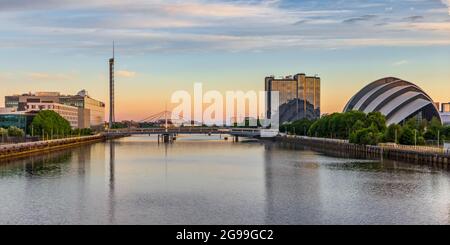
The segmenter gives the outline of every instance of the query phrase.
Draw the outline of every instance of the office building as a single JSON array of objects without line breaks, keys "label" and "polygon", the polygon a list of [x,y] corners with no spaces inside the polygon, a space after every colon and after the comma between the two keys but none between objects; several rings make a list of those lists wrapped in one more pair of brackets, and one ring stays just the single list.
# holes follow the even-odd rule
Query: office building
[{"label": "office building", "polygon": [[344,109],[344,112],[355,110],[362,111],[366,113],[375,112],[380,112],[386,116],[387,123],[388,125],[401,123],[411,118],[415,118],[419,121],[425,119],[429,121],[434,117],[441,119],[439,112],[435,104],[429,95],[416,85],[407,81],[393,77],[386,77],[378,80],[369,84],[352,97]]},{"label": "office building", "polygon": [[0,128],[6,128],[13,127],[13,126],[21,129],[25,132],[29,132],[29,129],[31,124],[34,117],[34,115],[29,113],[23,112],[2,112],[4,113],[0,113]]},{"label": "office building", "polygon": [[[40,92],[23,94],[21,95],[5,96],[5,107],[15,109],[18,111],[27,111],[27,105],[33,103],[54,103],[81,108],[79,115],[77,122],[78,127],[83,128],[87,128],[91,127],[96,128],[103,128],[105,120],[105,104],[102,102],[91,98],[85,90],[81,90],[77,95],[62,95],[57,92]],[[85,119],[89,116],[89,120]]]},{"label": "office building", "polygon": [[90,127],[104,127],[105,119],[105,104],[102,102],[91,98],[85,90],[81,90],[77,95],[71,96],[61,96],[61,103],[67,105],[83,108],[90,111],[88,112],[84,112],[82,113],[85,117],[88,113],[90,119],[89,121]]},{"label": "office building", "polygon": [[80,127],[79,126],[79,108],[62,104],[56,103],[27,103],[26,108],[26,112],[32,113],[36,113],[43,110],[50,110],[55,112],[65,119],[69,122],[71,127],[75,129],[78,128],[82,128]]},{"label": "office building", "polygon": [[271,109],[272,100],[270,92],[275,91],[279,91],[279,109],[278,111],[280,123],[290,122],[302,119],[308,119],[312,120],[320,118],[320,103],[321,99],[320,92],[321,90],[320,85],[321,81],[320,77],[314,76],[315,77],[307,76],[302,73],[294,76],[290,76],[282,78],[276,78],[273,76],[265,78],[265,90],[267,93],[267,99],[266,103],[267,107],[267,118],[272,118],[271,114],[272,108]]}]

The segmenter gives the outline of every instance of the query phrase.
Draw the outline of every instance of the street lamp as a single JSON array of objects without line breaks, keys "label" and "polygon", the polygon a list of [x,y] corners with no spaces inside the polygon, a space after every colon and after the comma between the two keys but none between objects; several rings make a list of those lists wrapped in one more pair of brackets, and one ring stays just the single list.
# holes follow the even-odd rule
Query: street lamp
[{"label": "street lamp", "polygon": [[415,136],[414,134],[415,140],[415,147],[417,147],[417,129],[414,130]]}]

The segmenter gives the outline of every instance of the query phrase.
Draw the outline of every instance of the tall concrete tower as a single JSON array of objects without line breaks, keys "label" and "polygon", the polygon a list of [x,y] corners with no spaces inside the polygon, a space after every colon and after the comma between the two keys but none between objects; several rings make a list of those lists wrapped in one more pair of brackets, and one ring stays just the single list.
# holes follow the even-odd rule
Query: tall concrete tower
[{"label": "tall concrete tower", "polygon": [[115,97],[114,84],[114,74],[115,54],[115,44],[113,41],[113,57],[109,59],[109,83],[110,103],[109,122],[109,127],[110,129],[113,127],[113,123],[115,122]]}]

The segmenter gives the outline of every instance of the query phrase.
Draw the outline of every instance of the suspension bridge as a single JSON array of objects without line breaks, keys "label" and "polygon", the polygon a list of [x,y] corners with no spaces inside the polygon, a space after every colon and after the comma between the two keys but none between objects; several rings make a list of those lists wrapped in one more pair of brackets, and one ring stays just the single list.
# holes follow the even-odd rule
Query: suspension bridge
[{"label": "suspension bridge", "polygon": [[111,137],[134,135],[158,135],[158,140],[160,137],[162,141],[166,142],[170,141],[179,134],[185,134],[226,135],[233,136],[235,141],[239,141],[239,137],[253,138],[266,137],[274,137],[279,132],[273,130],[257,128],[244,128],[204,126],[203,122],[196,122],[191,120],[187,120],[180,116],[173,116],[172,112],[165,110],[167,111],[160,112],[147,117],[137,122],[138,126],[144,123],[155,125],[152,127],[131,127],[116,129],[110,129],[105,132],[106,135]]}]

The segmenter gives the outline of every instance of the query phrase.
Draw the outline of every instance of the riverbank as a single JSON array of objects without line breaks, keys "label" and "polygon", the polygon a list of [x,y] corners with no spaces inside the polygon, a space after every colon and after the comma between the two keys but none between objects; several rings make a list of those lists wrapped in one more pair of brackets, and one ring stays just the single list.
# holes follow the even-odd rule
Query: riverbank
[{"label": "riverbank", "polygon": [[362,158],[369,159],[386,159],[424,165],[429,165],[447,170],[450,162],[450,153],[444,149],[440,150],[439,149],[433,150],[423,148],[398,145],[381,145],[377,146],[352,144],[344,140],[321,138],[305,137],[301,136],[293,137],[285,137],[287,136],[274,138],[276,142],[295,148],[305,146],[309,147],[313,150],[342,157]]},{"label": "riverbank", "polygon": [[43,152],[49,152],[77,146],[84,144],[93,143],[105,140],[107,138],[103,135],[97,134],[98,135],[77,137],[71,138],[59,139],[44,141],[31,142],[14,144],[4,145],[0,145],[0,160],[5,159],[25,156],[42,153]]}]

